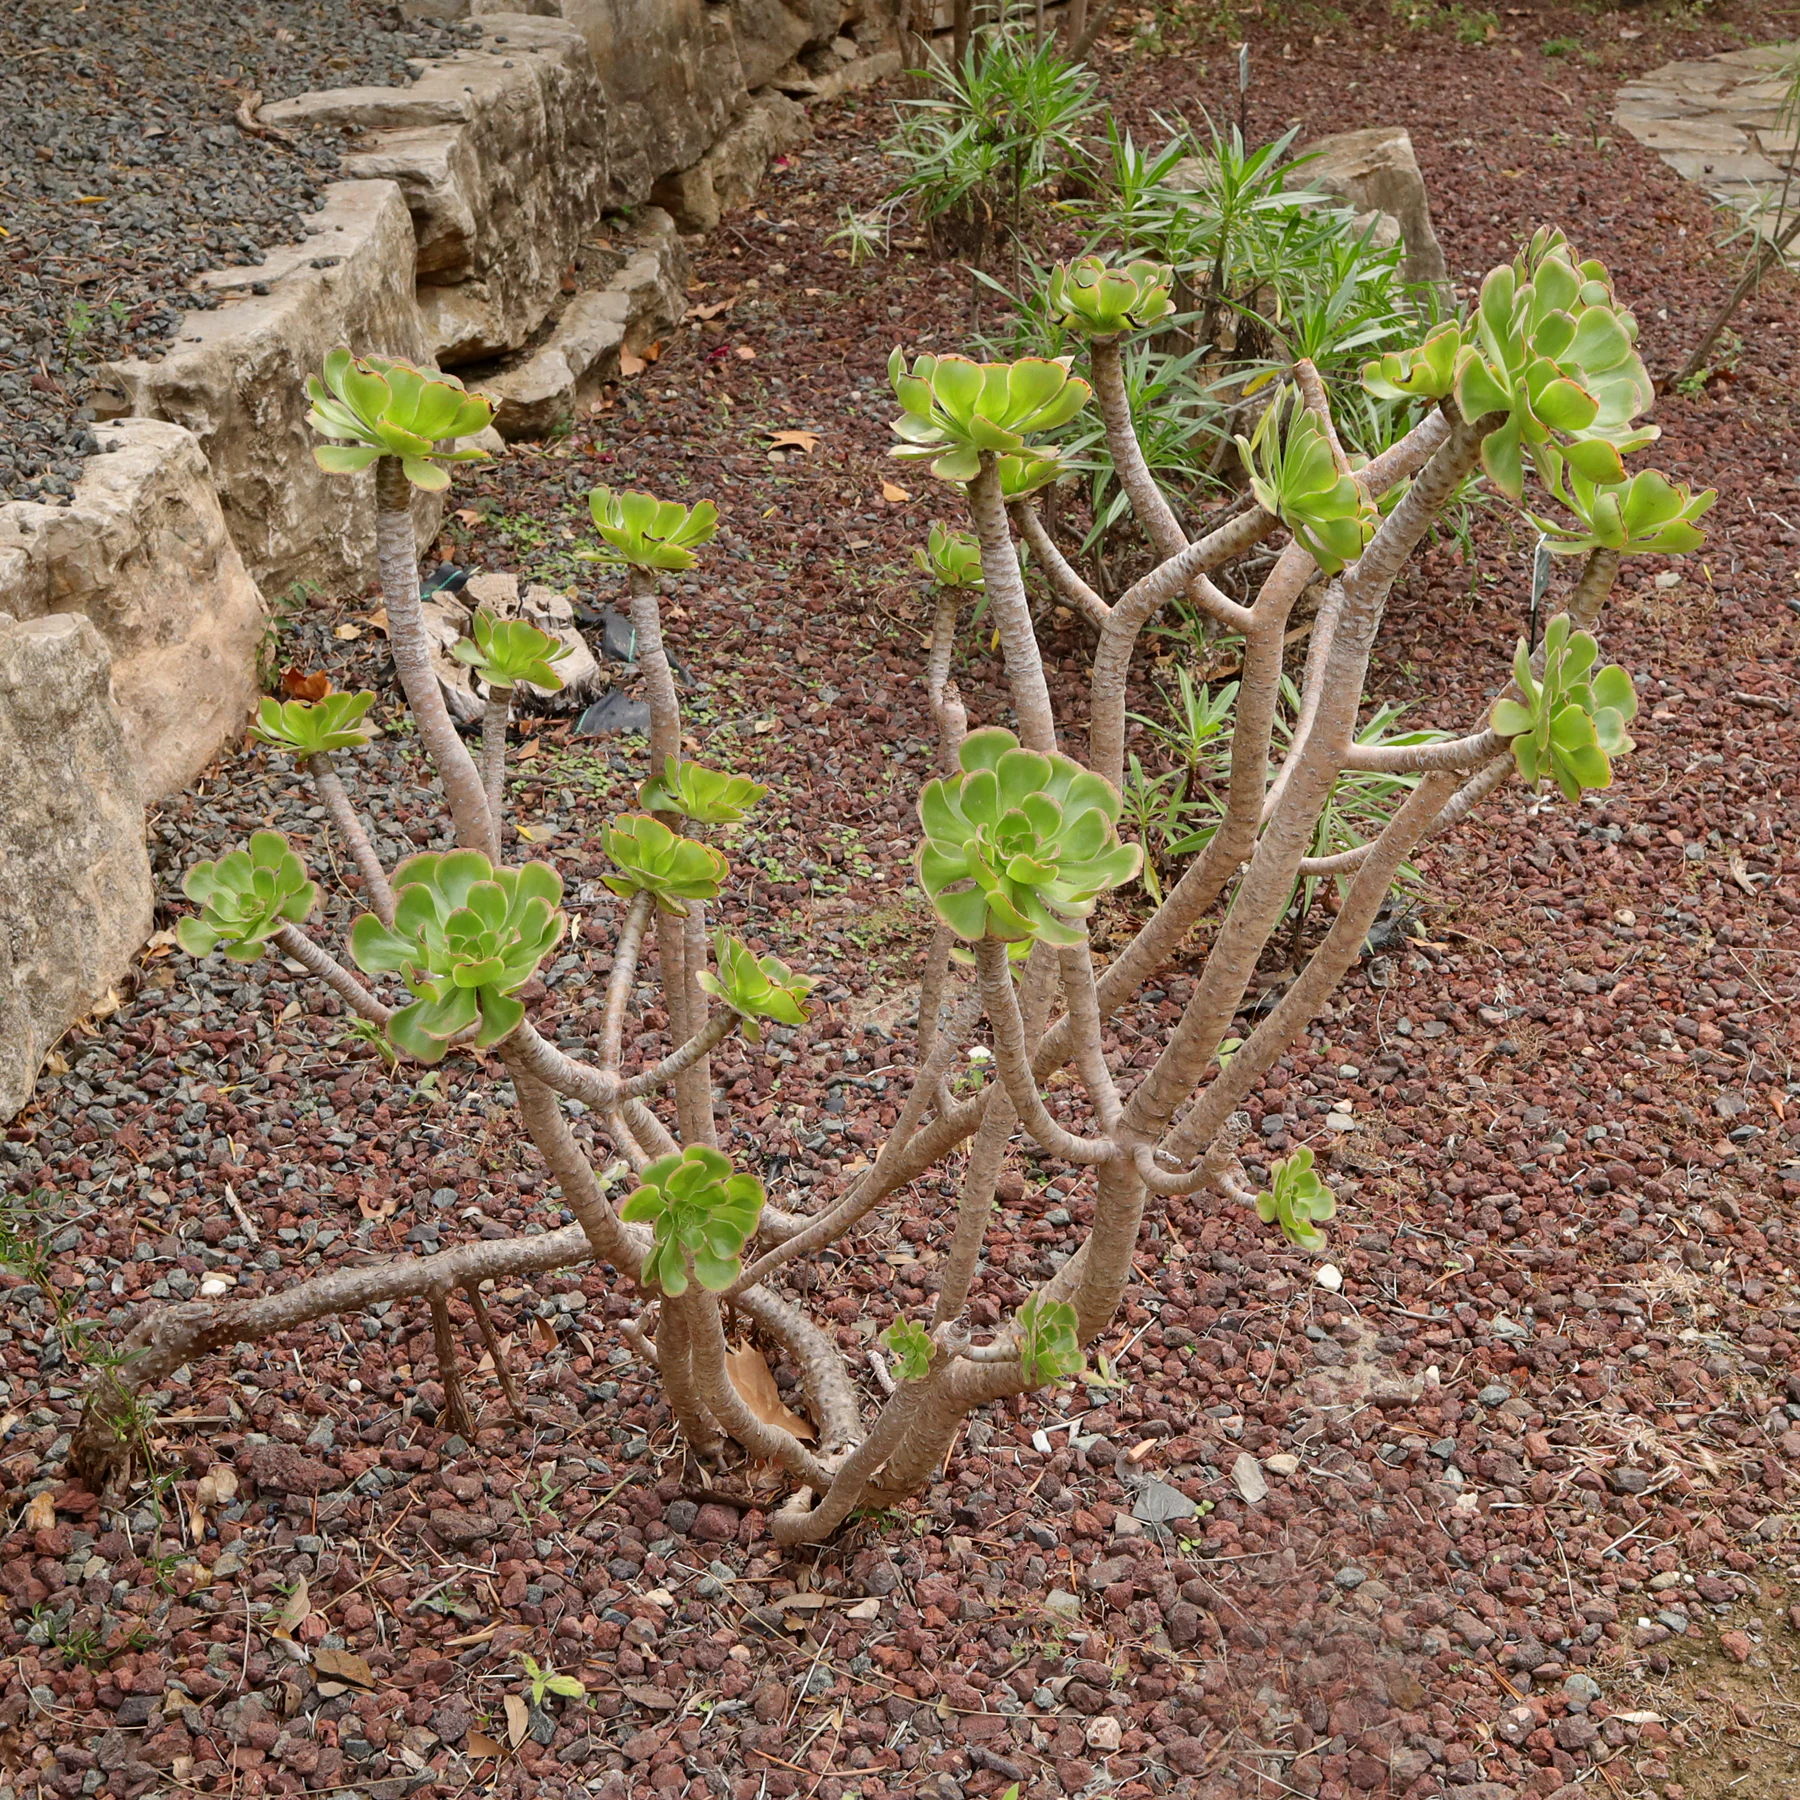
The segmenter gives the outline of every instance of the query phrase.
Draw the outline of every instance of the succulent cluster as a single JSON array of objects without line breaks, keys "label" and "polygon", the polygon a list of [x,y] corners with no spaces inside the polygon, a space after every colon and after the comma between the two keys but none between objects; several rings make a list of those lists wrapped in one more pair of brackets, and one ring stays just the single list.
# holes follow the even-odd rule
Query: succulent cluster
[{"label": "succulent cluster", "polygon": [[772,953],[759,958],[739,939],[721,932],[713,939],[717,974],[702,970],[697,977],[700,987],[740,1016],[742,1034],[753,1044],[761,1041],[760,1021],[764,1019],[796,1027],[806,1022],[805,997],[815,984],[813,978],[797,973]]},{"label": "succulent cluster", "polygon": [[1017,1317],[1021,1368],[1028,1386],[1040,1387],[1076,1374],[1085,1364],[1077,1333],[1077,1315],[1073,1304],[1046,1300],[1035,1291],[1019,1310]]},{"label": "succulent cluster", "polygon": [[1110,783],[1062,755],[1046,756],[1020,748],[1011,731],[993,727],[968,734],[959,750],[960,774],[926,784],[917,807],[925,837],[918,854],[918,875],[940,917],[966,943],[988,938],[1013,943],[1039,938],[1056,946],[1080,943],[1084,932],[1073,922],[1087,918],[1099,893],[1133,880],[1141,862],[1141,848],[1119,842],[1115,828],[1122,800]]},{"label": "succulent cluster", "polygon": [[915,565],[939,587],[980,591],[984,586],[979,543],[971,533],[949,529],[934,521],[931,526],[926,547],[913,551]]},{"label": "succulent cluster", "polygon": [[672,754],[666,758],[663,771],[647,780],[639,790],[639,803],[646,812],[673,812],[704,824],[735,824],[744,821],[751,809],[769,793],[768,787],[745,777],[714,770],[692,761],[678,761]]},{"label": "succulent cluster", "polygon": [[649,1164],[639,1175],[640,1186],[626,1200],[621,1213],[623,1220],[650,1224],[654,1240],[639,1277],[643,1285],[675,1298],[687,1292],[690,1272],[703,1288],[717,1292],[731,1285],[741,1271],[742,1250],[757,1228],[765,1198],[763,1184],[751,1175],[734,1173],[729,1157],[707,1146],[689,1145],[681,1153],[667,1155]]},{"label": "succulent cluster", "polygon": [[1597,483],[1564,460],[1554,445],[1545,444],[1534,458],[1544,484],[1578,520],[1582,528],[1577,531],[1528,511],[1554,555],[1574,555],[1605,547],[1623,554],[1682,554],[1697,548],[1705,540],[1696,523],[1713,504],[1717,493],[1709,488],[1696,496],[1686,484],[1672,484],[1657,470],[1643,470],[1618,483]]},{"label": "succulent cluster", "polygon": [[552,693],[563,686],[561,677],[551,665],[572,655],[571,647],[524,620],[498,620],[485,609],[477,609],[470,623],[471,637],[461,639],[451,646],[451,655],[468,666],[492,689],[509,689],[527,685]]},{"label": "succulent cluster", "polygon": [[901,441],[890,453],[898,459],[928,462],[933,476],[962,484],[977,477],[984,452],[998,459],[1004,491],[1013,498],[1055,479],[1063,470],[1055,448],[1029,444],[1031,434],[1052,430],[1074,417],[1089,397],[1089,384],[1069,373],[1069,358],[1023,358],[1011,363],[978,363],[963,356],[919,356],[908,373],[902,353],[897,347],[890,358],[889,379],[904,411],[891,427]]},{"label": "succulent cluster", "polygon": [[1324,1234],[1315,1225],[1335,1216],[1336,1201],[1314,1169],[1314,1152],[1303,1145],[1271,1167],[1271,1188],[1256,1195],[1255,1204],[1259,1218],[1265,1223],[1277,1223],[1286,1239],[1301,1249],[1317,1253],[1327,1242]]},{"label": "succulent cluster", "polygon": [[248,848],[231,851],[215,861],[197,862],[185,873],[182,891],[203,908],[198,916],[181,919],[176,927],[178,941],[189,954],[201,958],[220,946],[232,961],[251,962],[261,957],[266,941],[286,924],[303,922],[318,904],[318,889],[282,834],[263,830],[252,835]]},{"label": "succulent cluster", "polygon": [[929,1373],[933,1347],[929,1333],[921,1326],[898,1314],[893,1321],[880,1335],[878,1340],[894,1359],[896,1373],[902,1381],[920,1381]]},{"label": "succulent cluster", "polygon": [[1378,514],[1350,473],[1340,470],[1324,426],[1293,389],[1285,387],[1274,396],[1248,439],[1239,436],[1236,441],[1258,503],[1288,526],[1325,573],[1333,574],[1360,554],[1378,524]]},{"label": "succulent cluster", "polygon": [[603,547],[585,554],[592,560],[615,566],[676,573],[693,567],[696,548],[711,541],[717,532],[718,511],[710,500],[690,507],[637,491],[616,492],[604,485],[591,491],[588,506]]},{"label": "succulent cluster", "polygon": [[1599,646],[1589,633],[1573,630],[1568,615],[1557,615],[1545,630],[1543,676],[1534,678],[1528,646],[1521,639],[1514,658],[1514,678],[1522,698],[1495,701],[1489,720],[1495,733],[1510,739],[1516,764],[1528,782],[1550,776],[1569,800],[1578,800],[1582,790],[1605,788],[1612,782],[1611,759],[1635,748],[1625,726],[1638,710],[1631,675],[1617,663],[1594,670]]},{"label": "succulent cluster", "polygon": [[1175,309],[1171,296],[1172,273],[1169,267],[1146,260],[1135,260],[1122,267],[1111,266],[1102,256],[1088,255],[1052,269],[1046,294],[1049,315],[1070,328],[1091,336],[1108,337],[1161,324],[1171,317]]},{"label": "succulent cluster", "polygon": [[447,464],[486,460],[486,452],[475,448],[443,450],[439,444],[477,434],[491,424],[492,406],[485,398],[467,393],[456,377],[375,356],[358,358],[342,347],[326,355],[322,376],[308,376],[309,424],[325,438],[349,441],[315,445],[314,460],[327,474],[363,471],[381,456],[399,457],[408,480],[421,489],[438,492],[450,485]]},{"label": "succulent cluster", "polygon": [[516,869],[496,868],[478,851],[461,849],[410,856],[394,871],[395,917],[391,928],[369,913],[358,918],[349,937],[352,956],[365,973],[398,973],[417,999],[392,1017],[387,1032],[394,1047],[427,1063],[439,1061],[452,1039],[467,1031],[478,1048],[496,1043],[523,1022],[524,1006],[515,996],[563,934],[566,918],[558,909],[563,889],[561,878],[550,865],[534,861]]},{"label": "succulent cluster", "polygon": [[294,700],[282,703],[269,696],[261,699],[251,733],[259,742],[288,751],[299,760],[341,749],[362,747],[374,734],[373,727],[361,723],[376,699],[373,691],[333,693],[313,702]]},{"label": "succulent cluster", "polygon": [[623,898],[649,892],[660,911],[686,917],[689,900],[709,901],[717,897],[728,874],[728,860],[715,849],[672,832],[655,817],[627,813],[610,824],[603,833],[603,847],[620,872],[604,879],[606,887]]}]

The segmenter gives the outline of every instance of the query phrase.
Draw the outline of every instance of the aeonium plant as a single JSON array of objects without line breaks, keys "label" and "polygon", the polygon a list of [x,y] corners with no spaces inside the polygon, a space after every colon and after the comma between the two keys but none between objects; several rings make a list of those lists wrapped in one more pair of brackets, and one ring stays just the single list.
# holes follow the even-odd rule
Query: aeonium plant
[{"label": "aeonium plant", "polygon": [[[1486,285],[1478,318],[1434,331],[1365,377],[1394,432],[1360,467],[1339,452],[1330,392],[1306,363],[1252,452],[1244,506],[1198,536],[1149,471],[1116,378],[1120,343],[1153,322],[1141,298],[1114,308],[1103,278],[1064,277],[1107,330],[1084,334],[1086,363],[895,357],[902,443],[968,500],[968,543],[926,543],[937,608],[923,670],[943,773],[920,785],[917,874],[935,924],[919,962],[917,1025],[884,1047],[884,1107],[856,1122],[869,1154],[822,1169],[807,1195],[786,1186],[764,1106],[708,1073],[715,1050],[786,1067],[786,1039],[824,1011],[777,919],[750,919],[729,836],[764,782],[692,764],[662,632],[661,579],[695,565],[718,526],[710,505],[600,490],[589,503],[601,568],[624,582],[652,721],[638,802],[597,835],[611,866],[581,940],[607,949],[603,996],[542,970],[566,942],[559,877],[545,860],[509,869],[499,845],[508,791],[476,781],[420,643],[404,443],[376,455],[377,529],[398,679],[421,746],[440,774],[456,848],[383,868],[347,802],[328,822],[355,853],[363,906],[347,965],[315,934],[312,878],[279,837],[193,871],[182,943],[195,955],[276,946],[409,1061],[451,1060],[510,1104],[573,1224],[295,1280],[270,1293],[140,1316],[90,1393],[75,1463],[101,1481],[122,1439],[110,1424],[134,1395],[218,1346],[408,1296],[430,1310],[453,1428],[476,1442],[449,1307],[454,1296],[484,1322],[483,1284],[525,1283],[558,1266],[610,1270],[614,1304],[694,1459],[744,1455],[782,1470],[790,1492],[769,1520],[778,1542],[810,1542],[930,1487],[971,1413],[1030,1407],[1071,1375],[1150,1274],[1133,1262],[1147,1217],[1181,1228],[1176,1202],[1265,1221],[1279,1258],[1319,1255],[1337,1204],[1326,1151],[1263,1163],[1242,1111],[1357,964],[1399,869],[1430,873],[1430,845],[1516,778],[1554,781],[1543,807],[1609,779],[1636,707],[1628,676],[1601,656],[1605,606],[1624,555],[1694,543],[1701,501],[1623,467],[1649,440],[1632,327],[1604,273],[1546,235]],[[1577,569],[1542,645],[1469,687],[1463,735],[1365,743],[1364,706],[1394,587],[1462,491],[1481,483],[1508,503],[1526,482]],[[1143,630],[1178,599],[1243,642],[1216,824],[1175,851],[1153,907],[1126,890],[1142,853],[1120,830],[1128,697]],[[1102,597],[1034,511],[1031,470],[1057,472],[1042,435],[1091,400],[1154,559]],[[1006,1217],[1006,1161],[1017,1139],[1083,1194],[1075,1253],[1005,1289],[987,1254]],[[796,1368],[816,1438],[759,1417],[729,1380],[725,1314]],[[864,1237],[900,1226],[940,1252],[930,1318],[901,1318],[883,1280],[860,1280]],[[983,605],[1005,666],[1009,724],[971,724],[956,683],[960,610]],[[1086,676],[1045,668],[1015,532],[1025,534],[1043,581],[1094,628]],[[1323,811],[1346,775],[1378,774],[1362,843],[1315,854]],[[288,722],[270,722],[323,791],[357,719]],[[1189,993],[1121,1064],[1114,1021],[1180,961]],[[1296,894],[1324,875],[1342,885],[1328,920],[1296,916]],[[1296,607],[1314,593],[1319,613],[1296,672],[1283,666]],[[1261,1004],[1255,975],[1276,948],[1299,969],[1272,1004]],[[339,381],[358,405],[388,419],[380,394]],[[941,1183],[955,1198],[944,1218],[916,1198]],[[1286,735],[1275,731],[1283,680],[1293,682]]]}]

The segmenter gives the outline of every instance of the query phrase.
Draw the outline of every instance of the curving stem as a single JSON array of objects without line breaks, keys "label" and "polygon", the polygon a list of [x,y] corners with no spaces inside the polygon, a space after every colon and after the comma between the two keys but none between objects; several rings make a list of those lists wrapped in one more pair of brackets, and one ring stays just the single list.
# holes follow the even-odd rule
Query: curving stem
[{"label": "curving stem", "polygon": [[337,774],[329,751],[308,758],[305,764],[335,829],[350,851],[363,882],[363,894],[369,906],[384,926],[392,927],[395,902],[385,870]]},{"label": "curving stem", "polygon": [[490,685],[484,708],[482,727],[482,772],[484,789],[497,840],[504,821],[504,790],[507,736],[513,693],[512,688]]}]

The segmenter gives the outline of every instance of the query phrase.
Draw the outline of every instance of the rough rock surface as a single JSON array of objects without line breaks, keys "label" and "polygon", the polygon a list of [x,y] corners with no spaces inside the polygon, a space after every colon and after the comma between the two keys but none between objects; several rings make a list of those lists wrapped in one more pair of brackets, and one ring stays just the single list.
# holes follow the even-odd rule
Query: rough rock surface
[{"label": "rough rock surface", "polygon": [[110,649],[112,679],[133,769],[133,791],[149,802],[180,791],[238,735],[256,700],[258,648],[267,622],[261,596],[225,526],[209,467],[195,436],[178,426],[150,419],[130,419],[97,428],[102,453],[88,460],[69,507],[22,503],[0,509],[0,608],[23,618],[79,612],[92,620]]},{"label": "rough rock surface", "polygon": [[[157,362],[134,360],[110,365],[96,374],[96,409],[107,419],[130,413],[184,425],[199,439],[214,473],[227,525],[253,577],[272,598],[305,581],[332,594],[362,591],[375,578],[372,482],[322,474],[312,461],[304,380],[338,344],[421,361],[427,352],[413,291],[413,226],[403,195],[392,181],[334,183],[302,242],[272,250],[261,269],[216,271],[202,281],[227,299],[216,309],[188,314],[169,354]],[[421,495],[415,508],[423,542],[433,535],[441,508],[435,500]]]},{"label": "rough rock surface", "polygon": [[753,97],[712,146],[694,165],[658,181],[652,197],[670,212],[683,232],[707,232],[717,227],[724,212],[748,204],[757,191],[770,159],[813,135],[804,110],[798,102],[771,89]]},{"label": "rough rock surface", "polygon": [[[39,1064],[67,1028],[122,978],[151,927],[153,890],[125,724],[110,694],[108,646],[93,622],[68,612],[22,621],[0,612],[0,909],[0,1119],[11,1118],[31,1096]],[[15,557],[0,545],[0,582]]]},{"label": "rough rock surface", "polygon": [[1448,270],[1432,224],[1429,200],[1408,132],[1402,127],[1380,126],[1317,139],[1299,153],[1312,158],[1298,174],[1307,184],[1333,194],[1360,213],[1378,211],[1396,219],[1406,252],[1400,269],[1404,280],[1416,284],[1438,284],[1448,281]]},{"label": "rough rock surface", "polygon": [[265,121],[283,127],[330,126],[363,133],[343,163],[350,176],[397,181],[406,198],[417,237],[416,272],[429,352],[445,367],[489,357],[522,345],[543,320],[606,199],[606,96],[583,36],[564,21],[510,12],[482,19],[483,44],[422,65],[420,80],[411,88],[359,87],[322,90],[264,109]]},{"label": "rough rock surface", "polygon": [[639,352],[680,322],[686,306],[687,254],[670,216],[655,206],[641,213],[639,244],[603,288],[577,294],[568,302],[547,340],[512,368],[479,383],[479,390],[495,401],[495,427],[505,439],[542,436],[566,420],[606,380],[616,375],[621,348]]}]

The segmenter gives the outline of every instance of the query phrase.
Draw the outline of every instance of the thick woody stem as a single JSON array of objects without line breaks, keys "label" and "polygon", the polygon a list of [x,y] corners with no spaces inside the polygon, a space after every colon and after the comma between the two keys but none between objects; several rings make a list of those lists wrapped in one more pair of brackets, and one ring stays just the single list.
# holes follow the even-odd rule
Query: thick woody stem
[{"label": "thick woody stem", "polygon": [[394,900],[385,870],[335,770],[329,751],[309,758],[305,764],[332,823],[351,854],[363,882],[363,895],[370,909],[386,927],[393,924]]},{"label": "thick woody stem", "polygon": [[[689,915],[684,922],[684,976],[687,986],[688,1039],[681,1051],[694,1053],[674,1074],[678,1099],[692,1116],[697,1134],[687,1141],[718,1148],[718,1136],[713,1104],[709,1051],[736,1025],[736,1016],[724,1010],[708,1021],[709,997],[698,981],[707,966],[708,946],[703,903],[689,901]],[[707,1036],[712,1025],[720,1027],[716,1038]]]},{"label": "thick woody stem", "polygon": [[509,1409],[516,1421],[523,1424],[528,1422],[526,1410],[510,1369],[507,1364],[505,1350],[501,1343],[477,1283],[468,1283],[464,1290],[476,1318],[485,1348],[503,1392]]},{"label": "thick woody stem", "polygon": [[1090,362],[1095,399],[1102,419],[1115,470],[1136,517],[1160,560],[1171,558],[1187,547],[1187,539],[1144,458],[1132,419],[1120,345],[1117,337],[1096,337],[1090,343]]},{"label": "thick woody stem", "polygon": [[932,1316],[934,1327],[957,1320],[965,1306],[993,1208],[995,1190],[1007,1145],[1017,1124],[1017,1113],[1005,1092],[995,1092],[989,1100],[972,1143],[957,1202],[956,1222]]},{"label": "thick woody stem", "polygon": [[475,1422],[471,1414],[461,1379],[458,1356],[446,1298],[442,1291],[434,1291],[428,1296],[433,1326],[435,1356],[445,1394],[443,1421],[449,1432],[471,1442],[475,1435]]},{"label": "thick woody stem", "polygon": [[613,969],[609,978],[600,1034],[600,1064],[603,1069],[616,1070],[620,1061],[623,1025],[640,956],[642,940],[654,903],[653,896],[644,890],[633,895],[615,944]]},{"label": "thick woody stem", "polygon": [[790,1503],[771,1516],[770,1530],[778,1545],[822,1542],[850,1514],[889,1455],[903,1442],[916,1416],[929,1378],[924,1382],[903,1384],[887,1403],[868,1437],[844,1461],[818,1505],[808,1509],[802,1504]]},{"label": "thick woody stem", "polygon": [[484,707],[482,726],[482,769],[484,790],[496,838],[500,838],[504,821],[505,779],[507,732],[513,694],[512,688],[490,686]]},{"label": "thick woody stem", "polygon": [[660,1307],[655,1341],[657,1366],[663,1389],[682,1435],[697,1455],[710,1460],[722,1450],[721,1430],[705,1404],[694,1368],[691,1319],[688,1313],[665,1297]]},{"label": "thick woody stem", "polygon": [[738,1017],[729,1011],[716,1014],[700,1032],[651,1067],[623,1080],[613,1071],[597,1069],[570,1057],[543,1039],[527,1021],[509,1039],[530,1071],[553,1089],[604,1112],[617,1106],[623,1100],[651,1094],[700,1064],[737,1027]]},{"label": "thick woody stem", "polygon": [[952,775],[957,769],[957,752],[967,728],[967,715],[955,683],[950,678],[960,604],[959,590],[946,587],[938,591],[926,677],[927,695],[937,732],[939,772]]},{"label": "thick woody stem", "polygon": [[1084,944],[1062,948],[1057,953],[1076,1065],[1089,1094],[1091,1108],[1103,1131],[1111,1131],[1117,1124],[1121,1109],[1120,1097],[1105,1060],[1098,1000],[1090,945]]},{"label": "thick woody stem", "polygon": [[1097,627],[1103,628],[1113,609],[1083,579],[1062,554],[1031,500],[1014,501],[1008,512],[1023,538],[1043,568],[1053,588],[1062,599]]},{"label": "thick woody stem", "polygon": [[1346,753],[1343,766],[1346,770],[1391,773],[1415,773],[1439,770],[1466,773],[1484,765],[1505,748],[1507,742],[1490,728],[1457,740],[1415,745],[1352,745]]},{"label": "thick woody stem", "polygon": [[983,452],[980,472],[968,485],[969,504],[980,547],[985,589],[1000,637],[1017,720],[1019,741],[1027,748],[1048,755],[1057,750],[1055,720],[993,455]]},{"label": "thick woody stem", "polygon": [[1351,473],[1349,461],[1338,438],[1327,392],[1314,364],[1308,359],[1303,358],[1294,363],[1292,372],[1304,406],[1321,424],[1335,465],[1340,475]]},{"label": "thick woody stem", "polygon": [[844,1361],[833,1339],[787,1300],[763,1287],[737,1295],[733,1304],[786,1350],[797,1368],[820,1433],[819,1452],[822,1457],[834,1456],[860,1436],[860,1407]]},{"label": "thick woody stem", "polygon": [[376,462],[376,530],[378,563],[388,621],[391,654],[421,741],[438,772],[460,844],[498,860],[499,847],[481,778],[451,719],[431,663],[419,593],[416,544],[411,517],[411,489],[397,457],[383,456]]},{"label": "thick woody stem", "polygon": [[277,949],[331,987],[358,1015],[376,1024],[386,1026],[393,1012],[365,988],[356,976],[296,926],[284,923],[273,936],[272,941]]},{"label": "thick woody stem", "polygon": [[1622,560],[1620,551],[1597,546],[1589,554],[1581,577],[1568,609],[1572,624],[1578,629],[1591,630],[1598,618],[1616,580]]}]

